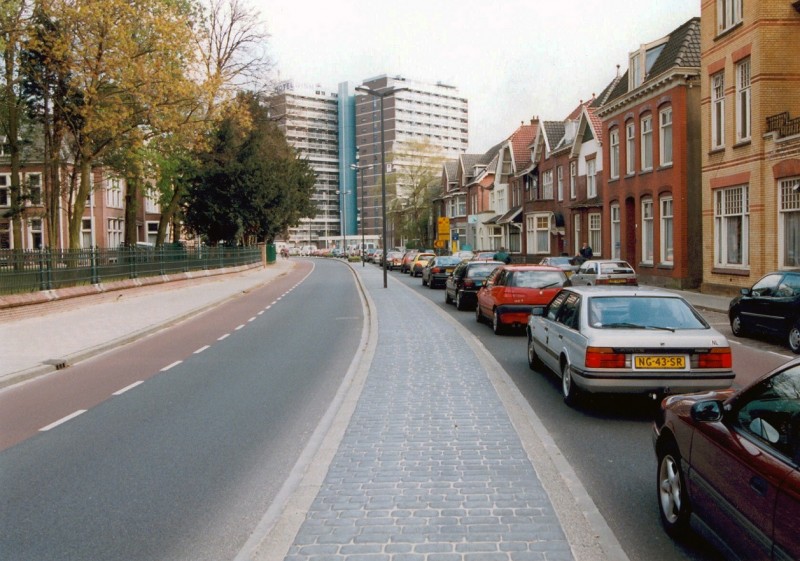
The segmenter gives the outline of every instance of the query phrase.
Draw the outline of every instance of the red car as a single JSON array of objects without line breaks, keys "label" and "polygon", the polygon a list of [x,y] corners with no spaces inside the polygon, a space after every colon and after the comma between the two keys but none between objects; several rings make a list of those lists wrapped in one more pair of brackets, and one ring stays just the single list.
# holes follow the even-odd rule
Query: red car
[{"label": "red car", "polygon": [[794,360],[780,367],[738,392],[732,389],[695,394],[671,396],[662,401],[660,418],[654,424],[654,441],[657,458],[657,497],[662,522],[668,534],[675,536],[688,533],[690,525],[723,550],[726,559],[800,559],[800,387],[800,360]]},{"label": "red car", "polygon": [[490,274],[477,294],[476,318],[478,322],[482,322],[487,318],[491,318],[494,332],[498,334],[513,326],[520,327],[526,326],[533,306],[547,306],[567,281],[567,276],[561,269],[549,266],[533,265],[501,265]]}]

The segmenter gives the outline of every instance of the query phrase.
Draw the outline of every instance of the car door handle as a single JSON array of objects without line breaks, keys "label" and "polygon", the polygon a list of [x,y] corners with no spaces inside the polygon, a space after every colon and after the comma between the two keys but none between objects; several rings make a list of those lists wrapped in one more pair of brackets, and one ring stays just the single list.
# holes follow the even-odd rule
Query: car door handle
[{"label": "car door handle", "polygon": [[767,481],[763,478],[759,476],[755,476],[750,479],[750,487],[757,493],[762,497],[766,496],[768,489],[768,485]]}]

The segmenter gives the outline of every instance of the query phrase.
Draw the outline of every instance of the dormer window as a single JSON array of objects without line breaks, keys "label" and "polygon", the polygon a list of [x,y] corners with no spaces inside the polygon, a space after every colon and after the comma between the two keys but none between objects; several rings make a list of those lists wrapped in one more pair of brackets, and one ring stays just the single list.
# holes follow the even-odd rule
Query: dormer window
[{"label": "dormer window", "polygon": [[669,36],[650,43],[641,45],[638,50],[634,51],[629,54],[629,90],[635,89],[642,85],[646,79],[654,63],[663,50],[669,38]]}]

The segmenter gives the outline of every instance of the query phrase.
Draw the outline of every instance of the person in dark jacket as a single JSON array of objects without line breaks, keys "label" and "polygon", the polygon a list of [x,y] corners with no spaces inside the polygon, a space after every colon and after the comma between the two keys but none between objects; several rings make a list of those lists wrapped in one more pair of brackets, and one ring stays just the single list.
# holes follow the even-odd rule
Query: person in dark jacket
[{"label": "person in dark jacket", "polygon": [[494,254],[493,258],[497,261],[501,261],[507,264],[511,262],[510,255],[506,252],[504,247],[501,247],[499,251]]},{"label": "person in dark jacket", "polygon": [[593,255],[593,253],[592,248],[587,244],[589,243],[584,242],[580,251],[580,255],[586,260],[592,259]]}]

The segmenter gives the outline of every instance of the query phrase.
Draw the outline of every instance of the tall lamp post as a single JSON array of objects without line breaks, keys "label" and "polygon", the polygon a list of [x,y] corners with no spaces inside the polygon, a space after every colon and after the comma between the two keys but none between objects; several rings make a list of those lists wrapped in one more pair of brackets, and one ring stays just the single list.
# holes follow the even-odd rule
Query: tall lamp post
[{"label": "tall lamp post", "polygon": [[[363,174],[364,170],[371,167],[370,165],[360,166],[357,164],[351,164],[350,168],[361,174],[361,180],[360,197],[361,201],[360,218],[360,224],[362,243],[361,247],[362,255],[362,267],[365,267],[365,257],[364,253],[365,249],[365,228],[364,224],[365,220],[364,213],[364,179]],[[355,159],[358,163],[358,152]]]},{"label": "tall lamp post", "polygon": [[346,207],[347,205],[346,196],[352,192],[349,190],[341,191],[337,189],[337,195],[340,195],[341,199],[340,208],[341,208],[340,213],[342,219],[341,222],[342,226],[341,231],[343,240],[342,242],[343,246],[342,249],[344,253],[345,258],[349,258],[347,251],[346,241],[347,233],[347,211]]},{"label": "tall lamp post", "polygon": [[[384,98],[399,92],[409,90],[405,87],[397,88],[392,88],[382,91],[377,91],[365,86],[357,86],[354,90],[379,98],[380,102],[380,127],[381,149],[381,182],[382,204],[382,242],[384,255],[388,252],[387,241],[387,220],[386,186],[385,143],[384,110]],[[387,289],[387,261],[384,257],[383,262],[383,287]]]}]

